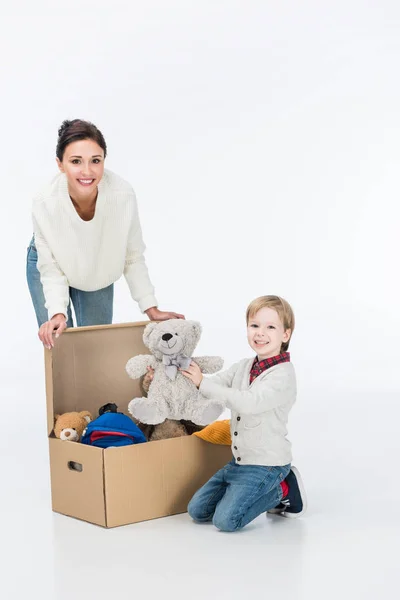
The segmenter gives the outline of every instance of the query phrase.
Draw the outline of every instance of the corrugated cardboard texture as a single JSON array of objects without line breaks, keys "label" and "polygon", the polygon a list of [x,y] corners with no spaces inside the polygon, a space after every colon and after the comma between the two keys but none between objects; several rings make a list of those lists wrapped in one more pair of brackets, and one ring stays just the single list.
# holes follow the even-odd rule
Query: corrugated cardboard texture
[{"label": "corrugated cardboard texture", "polygon": [[107,526],[112,527],[184,512],[191,497],[216,471],[227,463],[232,457],[230,447],[211,444],[199,439],[195,436],[188,436],[122,448],[109,448],[104,452],[105,474],[105,488],[107,519]]},{"label": "corrugated cardboard texture", "polygon": [[[103,452],[97,448],[73,442],[64,441],[54,438],[49,438],[52,499],[52,506],[54,511],[88,521],[102,526],[106,526],[106,513],[105,509]],[[82,471],[75,470],[81,465]]]},{"label": "corrugated cardboard texture", "polygon": [[47,418],[48,434],[50,435],[53,429],[54,423],[53,400],[53,377],[52,364],[53,356],[50,350],[45,349],[45,386],[46,392],[47,414]]},{"label": "corrugated cardboard texture", "polygon": [[98,410],[104,403],[115,402],[121,412],[128,414],[127,406],[132,397],[141,396],[139,381],[130,379],[125,370],[126,362],[133,356],[139,354],[149,354],[149,350],[144,346],[142,338],[145,323],[79,328],[67,331],[60,337],[52,351],[53,387],[53,398],[48,397],[48,403],[53,404],[53,414],[73,411],[90,410],[94,417],[98,417]]}]

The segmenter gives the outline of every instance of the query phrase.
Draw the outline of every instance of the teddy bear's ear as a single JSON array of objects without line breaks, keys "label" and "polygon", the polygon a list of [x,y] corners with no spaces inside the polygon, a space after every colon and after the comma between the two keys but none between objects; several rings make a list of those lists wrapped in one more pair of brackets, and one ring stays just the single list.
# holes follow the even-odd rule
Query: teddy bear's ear
[{"label": "teddy bear's ear", "polygon": [[78,414],[81,416],[89,423],[92,421],[92,416],[90,412],[88,411],[82,411]]},{"label": "teddy bear's ear", "polygon": [[54,417],[54,422],[56,422],[61,415],[60,414],[56,414]]},{"label": "teddy bear's ear", "polygon": [[147,347],[148,347],[148,343],[150,336],[159,323],[156,322],[152,322],[145,326],[143,337],[143,341],[146,346]]},{"label": "teddy bear's ear", "polygon": [[202,330],[201,324],[199,322],[193,321],[192,324],[192,328],[196,338],[198,339],[200,337]]}]

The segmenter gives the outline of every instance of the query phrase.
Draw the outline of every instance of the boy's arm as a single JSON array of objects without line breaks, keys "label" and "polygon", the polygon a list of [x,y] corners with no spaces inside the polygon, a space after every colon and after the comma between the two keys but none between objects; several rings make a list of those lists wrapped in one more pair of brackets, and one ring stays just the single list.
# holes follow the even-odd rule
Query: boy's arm
[{"label": "boy's arm", "polygon": [[211,378],[203,378],[199,388],[202,394],[207,398],[223,401],[227,407],[243,414],[259,414],[275,408],[281,405],[294,402],[296,391],[296,384],[294,372],[289,373],[285,370],[279,369],[270,374],[262,383],[248,390],[239,390],[222,387],[215,382],[218,375]]},{"label": "boy's arm", "polygon": [[238,362],[229,368],[220,373],[216,374],[212,376],[207,376],[207,378],[203,378],[203,381],[212,382],[216,387],[225,389],[231,387],[232,381],[235,374],[237,370]]}]

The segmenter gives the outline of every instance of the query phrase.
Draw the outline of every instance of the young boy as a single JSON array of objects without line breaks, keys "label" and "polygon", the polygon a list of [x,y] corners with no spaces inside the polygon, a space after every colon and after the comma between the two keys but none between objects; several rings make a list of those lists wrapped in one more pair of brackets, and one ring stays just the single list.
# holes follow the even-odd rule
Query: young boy
[{"label": "young boy", "polygon": [[221,374],[204,378],[198,366],[193,362],[183,374],[197,386],[205,397],[225,402],[226,406],[231,409],[232,461],[214,475],[193,497],[188,506],[189,515],[197,522],[211,521],[221,531],[234,531],[240,529],[264,512],[274,512],[286,517],[296,518],[306,511],[306,496],[300,476],[296,468],[291,466],[291,443],[286,439],[288,414],[296,399],[296,378],[288,349],[295,322],[293,310],[285,300],[277,296],[264,296],[254,300],[248,307],[246,316],[248,343],[257,355],[254,359],[243,359]]}]

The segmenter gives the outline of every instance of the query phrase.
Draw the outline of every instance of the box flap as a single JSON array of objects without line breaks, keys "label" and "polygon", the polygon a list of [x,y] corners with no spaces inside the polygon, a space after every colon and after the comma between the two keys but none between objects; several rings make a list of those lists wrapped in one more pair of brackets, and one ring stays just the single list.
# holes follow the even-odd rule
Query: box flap
[{"label": "box flap", "polygon": [[45,386],[46,394],[47,416],[47,422],[48,434],[50,435],[53,429],[54,423],[53,398],[53,377],[52,364],[53,358],[52,351],[46,349],[44,350],[45,370]]},{"label": "box flap", "polygon": [[125,370],[126,362],[133,356],[140,354],[149,354],[149,350],[145,347],[142,338],[144,328],[149,321],[133,323],[90,327],[73,328],[66,330],[56,343],[55,348],[45,353],[46,387],[49,435],[53,429],[54,414],[72,411],[90,410],[94,417],[98,416],[98,408],[105,403],[114,402],[118,405],[120,411],[127,414],[127,405],[132,398],[141,395],[139,380],[130,379]]}]

